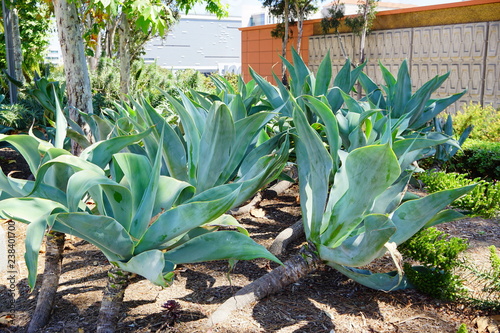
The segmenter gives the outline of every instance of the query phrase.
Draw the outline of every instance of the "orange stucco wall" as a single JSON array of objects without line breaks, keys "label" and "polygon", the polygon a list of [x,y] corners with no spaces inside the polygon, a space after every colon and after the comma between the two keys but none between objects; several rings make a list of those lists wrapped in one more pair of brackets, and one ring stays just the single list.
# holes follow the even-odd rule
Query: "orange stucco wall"
[{"label": "orange stucco wall", "polygon": [[[500,19],[500,0],[473,0],[446,4],[385,11],[378,13],[374,26],[374,30],[379,30],[410,27],[491,21]],[[250,80],[249,67],[272,82],[272,72],[280,76],[281,70],[281,62],[280,57],[282,44],[280,39],[272,38],[270,33],[275,24],[241,28],[242,38],[242,73],[244,80]],[[320,19],[304,21],[304,25],[301,50],[302,57],[307,64],[309,56],[309,36],[323,34],[320,27]],[[296,48],[297,38],[297,28],[293,27],[292,37],[288,44],[287,58],[290,59],[291,52],[289,51],[292,46]]]},{"label": "orange stucco wall", "polygon": [[[281,39],[271,37],[271,32],[276,25],[263,25],[254,27],[242,28],[242,73],[245,80],[250,80],[249,67],[268,79],[272,81],[272,74],[273,72],[280,76],[281,70],[281,56],[282,43]],[[309,42],[308,37],[313,34],[313,25],[315,21],[306,21],[304,24],[302,41],[301,46],[301,54],[304,59],[308,59]],[[290,49],[292,46],[296,48],[297,38],[297,30],[294,26],[292,29],[292,37],[288,44],[287,59],[290,59],[291,54]]]}]

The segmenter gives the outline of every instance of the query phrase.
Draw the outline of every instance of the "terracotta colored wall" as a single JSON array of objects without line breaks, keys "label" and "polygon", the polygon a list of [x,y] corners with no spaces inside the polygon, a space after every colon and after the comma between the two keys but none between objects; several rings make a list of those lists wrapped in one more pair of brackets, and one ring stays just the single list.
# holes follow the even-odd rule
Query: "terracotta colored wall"
[{"label": "terracotta colored wall", "polygon": [[[281,73],[281,56],[282,43],[281,39],[271,38],[271,32],[276,25],[263,25],[251,27],[239,29],[242,31],[242,73],[245,80],[250,80],[249,67],[264,77],[271,81],[273,72],[280,77]],[[301,55],[303,59],[309,59],[309,37],[312,36],[314,21],[305,21],[304,26],[301,47]],[[290,50],[292,46],[296,48],[297,36],[297,30],[294,26],[292,36],[288,44],[287,59],[291,59],[291,52]]]},{"label": "terracotta colored wall", "polygon": [[[440,25],[447,25],[463,23],[495,21],[500,20],[500,0],[473,0],[468,1],[446,4],[385,11],[378,13],[374,26],[374,30],[394,29]],[[272,72],[280,76],[281,70],[281,62],[279,56],[281,52],[281,40],[272,38],[270,34],[275,25],[265,25],[252,27],[241,28],[242,36],[242,73],[245,80],[250,80],[248,67],[252,67],[256,72],[272,81]],[[320,20],[309,20],[304,23],[304,32],[302,41],[301,54],[306,63],[309,61],[309,36],[323,35],[320,26]],[[289,43],[289,48],[296,45],[297,30],[293,29],[293,37]]]}]

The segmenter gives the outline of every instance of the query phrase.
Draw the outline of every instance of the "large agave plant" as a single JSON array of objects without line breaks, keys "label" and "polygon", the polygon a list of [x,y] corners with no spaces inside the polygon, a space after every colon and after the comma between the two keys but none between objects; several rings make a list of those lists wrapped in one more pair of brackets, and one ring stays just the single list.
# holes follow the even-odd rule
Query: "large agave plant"
[{"label": "large agave plant", "polygon": [[[198,191],[190,183],[161,174],[162,158],[162,146],[157,145],[156,154],[151,158],[143,154],[118,152],[128,145],[145,139],[153,133],[153,127],[135,135],[119,136],[92,144],[77,157],[62,149],[66,125],[63,117],[58,117],[58,127],[55,145],[42,141],[30,135],[1,136],[0,140],[11,143],[26,159],[36,180],[19,180],[4,176],[0,176],[0,188],[2,192],[0,207],[0,216],[29,224],[26,239],[26,261],[29,271],[29,283],[32,288],[35,284],[38,254],[45,232],[51,230],[71,234],[86,240],[98,247],[113,264],[124,270],[142,275],[154,283],[165,286],[169,283],[175,265],[181,263],[225,259],[244,260],[261,257],[280,262],[262,247],[251,240],[235,219],[224,214],[238,199],[243,188],[247,187],[254,188],[260,179],[252,176],[239,183],[214,185],[204,191]],[[215,231],[222,226],[235,225],[239,231]],[[163,128],[158,142],[164,142]]]},{"label": "large agave plant", "polygon": [[358,282],[372,288],[387,290],[408,287],[401,272],[374,273],[356,268],[367,264],[389,251],[394,254],[397,245],[408,239],[422,228],[460,218],[462,215],[454,211],[445,209],[449,203],[471,190],[473,186],[438,192],[422,198],[404,201],[406,190],[411,174],[407,170],[411,162],[427,148],[441,142],[440,140],[416,139],[392,140],[392,127],[386,127],[380,139],[348,151],[340,150],[342,143],[337,119],[324,102],[307,99],[325,122],[327,143],[330,150],[326,148],[322,138],[309,124],[303,111],[297,103],[294,112],[294,121],[297,127],[296,150],[304,227],[308,241],[314,245],[321,260]]}]

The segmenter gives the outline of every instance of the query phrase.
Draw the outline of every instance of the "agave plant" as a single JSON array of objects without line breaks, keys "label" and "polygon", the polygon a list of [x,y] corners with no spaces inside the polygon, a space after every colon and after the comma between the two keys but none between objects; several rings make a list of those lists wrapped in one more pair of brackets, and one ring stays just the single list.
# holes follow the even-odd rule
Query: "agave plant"
[{"label": "agave plant", "polygon": [[[304,226],[307,238],[317,250],[320,259],[358,282],[373,288],[386,290],[407,287],[401,275],[392,273],[380,273],[374,274],[353,268],[367,265],[390,250],[394,252],[395,247],[408,239],[422,228],[461,218],[462,215],[454,211],[445,209],[452,201],[472,190],[473,186],[438,192],[424,197],[403,202],[404,197],[411,173],[404,171],[408,163],[407,156],[415,156],[414,151],[425,149],[417,144],[402,148],[391,140],[354,149],[348,153],[343,152],[337,153],[326,150],[322,138],[310,127],[301,109],[295,108],[294,115],[298,136],[296,145],[300,192]],[[340,136],[330,136],[328,140],[331,147],[339,147]],[[342,161],[339,168],[335,170],[334,163],[335,159]]]}]

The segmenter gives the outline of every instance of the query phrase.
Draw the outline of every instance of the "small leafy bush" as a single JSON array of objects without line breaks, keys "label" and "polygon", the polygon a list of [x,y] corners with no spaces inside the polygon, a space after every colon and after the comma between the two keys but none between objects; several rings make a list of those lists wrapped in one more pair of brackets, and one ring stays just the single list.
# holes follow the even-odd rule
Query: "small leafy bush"
[{"label": "small leafy bush", "polygon": [[491,266],[490,270],[479,269],[462,254],[468,247],[466,240],[449,235],[432,227],[420,231],[398,247],[403,256],[407,259],[411,259],[420,262],[421,266],[411,266],[408,262],[404,262],[404,271],[409,281],[419,290],[435,298],[456,301],[468,304],[477,308],[494,311],[500,309],[500,260],[494,246],[489,246],[490,254],[489,259]]},{"label": "small leafy bush", "polygon": [[419,179],[423,181],[427,189],[431,193],[447,189],[456,188],[477,183],[477,186],[468,194],[454,201],[451,206],[470,211],[474,214],[486,217],[493,217],[497,215],[500,209],[500,185],[496,182],[489,182],[476,178],[472,180],[467,178],[465,174],[427,171],[418,175]]},{"label": "small leafy bush", "polygon": [[473,140],[468,140],[464,143],[463,150],[458,152],[449,162],[446,166],[447,170],[460,173],[467,173],[471,178],[475,178],[479,177],[489,181],[500,180],[500,142],[492,142]]},{"label": "small leafy bush", "polygon": [[12,128],[16,130],[24,130],[28,129],[31,125],[35,118],[35,124],[42,120],[43,115],[43,111],[31,109],[22,104],[14,104],[8,105],[2,104],[0,107],[0,125]]},{"label": "small leafy bush", "polygon": [[467,242],[463,239],[455,237],[451,237],[443,232],[431,227],[420,231],[407,241],[399,246],[398,248],[404,256],[420,262],[422,266],[413,267],[408,263],[404,263],[404,270],[406,275],[412,284],[419,290],[435,298],[451,300],[457,300],[465,296],[465,291],[463,287],[461,277],[455,274],[454,270],[460,263],[459,254],[468,248]]},{"label": "small leafy bush", "polygon": [[463,107],[463,110],[457,113],[454,117],[455,128],[458,133],[462,133],[469,125],[475,126],[470,135],[470,138],[479,140],[495,142],[500,142],[500,112],[490,105],[482,107],[482,105],[471,103]]}]

